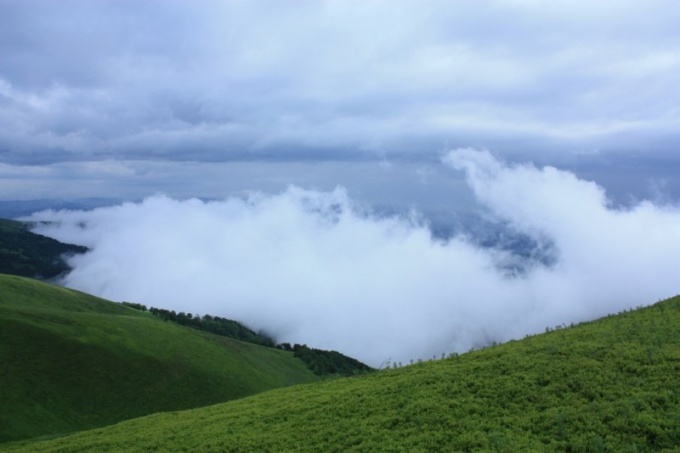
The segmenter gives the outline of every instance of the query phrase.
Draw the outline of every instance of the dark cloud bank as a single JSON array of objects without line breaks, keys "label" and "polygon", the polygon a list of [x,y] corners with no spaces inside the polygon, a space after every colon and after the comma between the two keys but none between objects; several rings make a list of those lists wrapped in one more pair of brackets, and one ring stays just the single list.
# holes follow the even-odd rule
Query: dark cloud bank
[{"label": "dark cloud bank", "polygon": [[505,164],[486,151],[459,148],[444,155],[443,162],[454,170],[463,170],[476,198],[495,219],[547,248],[552,259],[534,259],[531,254],[520,256],[496,247],[480,247],[473,236],[461,234],[446,240],[434,238],[419,216],[379,216],[354,202],[342,188],[323,193],[294,187],[276,195],[256,195],[206,202],[195,199],[180,201],[162,196],[90,211],[48,211],[32,215],[32,219],[56,222],[38,227],[40,233],[93,248],[89,254],[72,258],[73,272],[65,278],[65,285],[115,300],[128,300],[171,309],[231,317],[274,334],[279,341],[306,343],[323,348],[336,349],[376,365],[387,359],[405,362],[515,338],[556,325],[589,319],[678,294],[677,259],[680,254],[680,207],[643,201],[625,208],[612,206],[602,187],[555,168]]},{"label": "dark cloud bank", "polygon": [[[357,4],[334,0],[285,2],[275,0],[186,2],[155,0],[140,2],[72,0],[0,1],[0,177],[28,180],[25,185],[0,184],[0,198],[19,197],[42,179],[87,176],[89,180],[126,180],[138,173],[147,174],[146,196],[159,184],[151,175],[174,163],[276,160],[280,161],[400,158],[422,159],[424,150],[473,144],[507,155],[521,152],[531,160],[600,151],[674,156],[678,139],[679,3],[668,0],[624,1],[618,0],[545,2],[494,0],[484,6],[439,0],[421,2],[376,0]],[[53,192],[61,188],[51,181],[43,181]],[[110,183],[108,191],[121,187]]]}]

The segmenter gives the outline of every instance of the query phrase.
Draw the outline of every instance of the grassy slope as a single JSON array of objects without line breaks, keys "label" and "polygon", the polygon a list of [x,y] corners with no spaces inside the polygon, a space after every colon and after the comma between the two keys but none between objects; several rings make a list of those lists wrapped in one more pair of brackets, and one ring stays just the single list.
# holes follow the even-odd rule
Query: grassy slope
[{"label": "grassy slope", "polygon": [[103,425],[160,411],[185,409],[226,401],[274,388],[318,379],[292,353],[245,343],[183,327],[156,319],[152,315],[82,293],[16,276],[0,275],[0,442],[16,439],[70,432]]},{"label": "grassy slope", "polygon": [[335,451],[356,450],[425,451],[442,449],[446,451],[639,451],[659,450],[678,451],[680,438],[680,297],[645,308],[456,357],[367,375],[276,390],[240,400],[189,411],[158,414],[55,440],[8,447],[33,451],[139,451],[151,449],[198,451]]}]

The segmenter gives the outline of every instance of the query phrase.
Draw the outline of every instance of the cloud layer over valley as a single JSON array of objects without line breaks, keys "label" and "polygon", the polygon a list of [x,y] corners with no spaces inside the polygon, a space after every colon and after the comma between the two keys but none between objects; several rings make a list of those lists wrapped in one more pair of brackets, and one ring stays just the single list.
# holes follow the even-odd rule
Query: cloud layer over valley
[{"label": "cloud layer over valley", "polygon": [[32,219],[55,222],[37,227],[37,231],[64,241],[90,246],[92,252],[72,258],[73,272],[64,279],[66,285],[108,298],[132,301],[180,311],[229,317],[270,333],[278,339],[341,351],[377,366],[387,359],[403,362],[466,349],[542,331],[544,327],[590,319],[679,293],[676,258],[680,255],[680,210],[677,205],[660,205],[644,201],[625,208],[612,206],[601,186],[552,167],[538,168],[530,164],[509,166],[485,150],[457,149],[442,156],[453,177],[461,169],[478,202],[486,208],[489,216],[505,224],[509,232],[523,233],[548,248],[553,259],[548,261],[504,251],[502,247],[481,247],[473,236],[460,234],[447,240],[433,238],[426,223],[416,215],[384,217],[353,201],[344,188],[324,193],[293,187],[279,194],[229,198],[219,201],[177,200],[162,196],[91,211],[48,211],[32,215]]}]

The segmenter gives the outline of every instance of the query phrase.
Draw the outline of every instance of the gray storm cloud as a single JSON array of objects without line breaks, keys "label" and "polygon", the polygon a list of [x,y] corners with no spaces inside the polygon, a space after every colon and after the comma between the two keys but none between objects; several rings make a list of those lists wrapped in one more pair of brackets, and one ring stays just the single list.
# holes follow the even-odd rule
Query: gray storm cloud
[{"label": "gray storm cloud", "polygon": [[520,337],[555,325],[585,320],[678,294],[677,258],[680,254],[680,208],[672,205],[660,206],[644,201],[625,209],[611,207],[603,188],[556,168],[505,164],[485,150],[457,149],[444,154],[442,161],[454,170],[463,171],[479,203],[511,229],[536,238],[547,238],[554,248],[555,260],[550,265],[524,261],[524,272],[508,273],[507,263],[522,259],[500,250],[476,246],[473,238],[460,235],[445,241],[433,238],[425,222],[415,214],[409,217],[383,217],[354,202],[343,188],[323,193],[294,187],[276,195],[257,195],[206,202],[195,199],[180,201],[158,195],[136,203],[85,211],[48,211],[32,215],[32,219],[56,222],[36,228],[40,233],[92,248],[89,253],[71,259],[74,269],[64,280],[65,285],[115,300],[127,300],[180,311],[226,316],[274,334],[277,339],[341,351],[376,366],[387,359],[404,362]]},{"label": "gray storm cloud", "polygon": [[[360,170],[331,171],[321,184],[310,182],[309,164],[364,167],[394,163],[394,169],[432,165],[440,150],[470,145],[489,148],[508,159],[567,167],[605,186],[613,198],[624,192],[647,197],[649,184],[679,195],[677,144],[680,140],[680,83],[680,3],[673,0],[553,0],[490,0],[486,2],[375,0],[360,3],[335,0],[282,2],[278,0],[220,0],[182,1],[0,0],[0,201],[94,197],[136,201],[159,192],[175,197],[221,198],[238,191],[253,190],[281,190],[288,183],[327,190],[337,185],[349,188],[354,199],[375,203],[375,193],[391,191],[399,194],[380,203],[398,205],[407,191],[416,191],[429,176],[391,173],[394,190],[371,187],[367,198],[354,182],[388,178],[356,176]],[[433,207],[415,203],[424,211]]]}]

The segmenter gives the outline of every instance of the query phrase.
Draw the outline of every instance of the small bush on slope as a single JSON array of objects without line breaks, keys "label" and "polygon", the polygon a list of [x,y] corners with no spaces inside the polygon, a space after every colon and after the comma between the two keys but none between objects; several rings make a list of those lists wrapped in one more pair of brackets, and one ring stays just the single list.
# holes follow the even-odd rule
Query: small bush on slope
[{"label": "small bush on slope", "polygon": [[340,451],[613,451],[677,451],[680,437],[680,298],[673,298],[653,306],[456,357],[344,379],[281,389],[207,408],[154,415],[50,441],[8,446],[7,451]]}]

